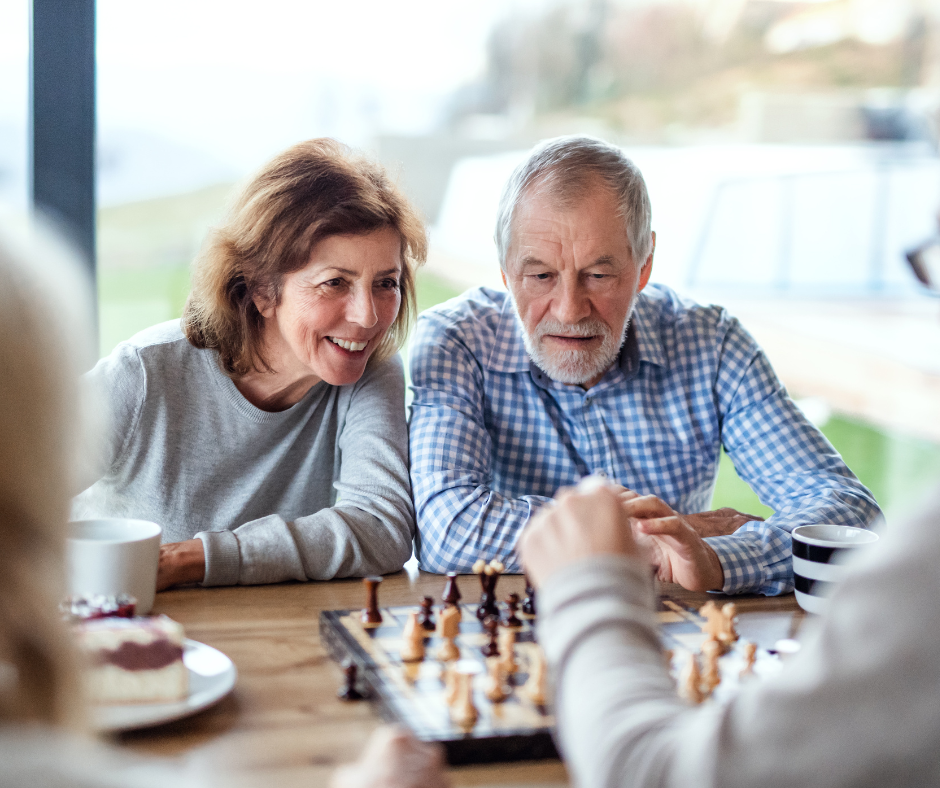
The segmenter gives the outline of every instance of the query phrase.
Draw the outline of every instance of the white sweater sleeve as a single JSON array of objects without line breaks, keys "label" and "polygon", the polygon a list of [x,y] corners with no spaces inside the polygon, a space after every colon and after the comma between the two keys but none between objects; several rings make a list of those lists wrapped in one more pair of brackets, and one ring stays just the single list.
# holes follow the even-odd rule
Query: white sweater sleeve
[{"label": "white sweater sleeve", "polygon": [[554,575],[541,591],[539,634],[556,679],[556,699],[560,745],[578,786],[735,786],[919,786],[940,784],[940,607],[935,603],[940,596],[940,499],[935,499],[933,508],[919,518],[898,526],[858,563],[852,575],[833,596],[827,617],[811,624],[801,652],[775,677],[748,682],[729,704],[692,707],[677,699],[662,659],[652,604],[652,587],[644,566],[633,558],[606,556],[578,563]]}]

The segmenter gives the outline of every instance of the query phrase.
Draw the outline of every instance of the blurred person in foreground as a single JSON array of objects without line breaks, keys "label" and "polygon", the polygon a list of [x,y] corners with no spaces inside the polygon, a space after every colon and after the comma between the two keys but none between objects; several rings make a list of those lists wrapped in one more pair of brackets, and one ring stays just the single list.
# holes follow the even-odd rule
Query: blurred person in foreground
[{"label": "blurred person in foreground", "polygon": [[[522,563],[539,593],[538,637],[552,670],[559,751],[579,788],[764,788],[802,786],[825,788],[923,788],[940,785],[940,579],[940,489],[919,516],[893,525],[874,548],[856,557],[851,574],[836,589],[822,618],[804,623],[801,652],[787,660],[779,674],[750,679],[728,703],[691,706],[677,696],[660,642],[655,590],[648,555],[634,534],[646,528],[628,515],[616,486],[603,482],[600,489],[568,488],[534,517],[521,539]],[[379,731],[361,761],[335,774],[333,788],[416,788],[424,783],[407,777],[421,772],[428,785],[446,784],[437,754],[405,735]],[[374,777],[401,773],[398,779]]]},{"label": "blurred person in foreground", "polygon": [[75,663],[57,607],[65,594],[64,537],[79,445],[90,438],[79,428],[84,422],[78,388],[79,371],[91,355],[88,285],[66,253],[47,240],[14,241],[8,232],[0,232],[0,364],[5,372],[0,378],[0,609],[0,786],[14,788],[27,785],[37,788],[124,786],[128,787],[189,786],[180,773],[98,746],[85,733],[85,714]]},{"label": "blurred person in foreground", "polygon": [[110,440],[89,479],[93,484],[75,499],[75,518],[119,516],[153,521],[164,527],[157,588],[196,582],[208,586],[356,576],[399,571],[411,555],[414,523],[409,477],[403,370],[397,352],[415,314],[415,270],[426,257],[426,235],[419,216],[378,165],[331,139],[300,142],[271,161],[245,187],[223,225],[214,231],[194,264],[192,290],[181,320],[157,325],[122,343],[90,372],[87,379],[110,413]]},{"label": "blurred person in foreground", "polygon": [[[437,572],[469,571],[478,558],[498,558],[517,571],[517,543],[526,523],[560,488],[596,472],[619,484],[629,514],[650,524],[643,536],[661,580],[699,591],[777,594],[793,589],[789,532],[797,525],[822,522],[867,527],[881,514],[873,497],[846,466],[836,450],[793,403],[758,344],[724,308],[685,301],[667,287],[650,283],[655,245],[649,197],[641,172],[617,147],[589,137],[563,137],[542,143],[517,167],[504,188],[497,217],[496,240],[506,293],[479,287],[421,314],[412,345],[411,469],[418,528],[416,551],[422,568]],[[766,520],[727,508],[708,512],[723,448],[740,476],[775,513]]]}]

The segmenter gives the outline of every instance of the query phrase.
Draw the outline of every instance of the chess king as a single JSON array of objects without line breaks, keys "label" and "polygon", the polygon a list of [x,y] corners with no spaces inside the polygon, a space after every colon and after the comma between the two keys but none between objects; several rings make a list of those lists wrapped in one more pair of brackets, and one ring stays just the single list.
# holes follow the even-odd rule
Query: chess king
[{"label": "chess king", "polygon": [[[803,523],[824,522],[867,527],[881,513],[872,495],[847,468],[836,451],[793,404],[758,345],[734,318],[720,307],[694,304],[651,282],[655,244],[649,199],[641,172],[616,148],[593,138],[567,136],[539,145],[509,178],[500,203],[495,238],[507,293],[480,287],[422,314],[410,354],[414,397],[411,424],[411,470],[418,525],[417,552],[422,568],[435,572],[468,571],[479,556],[504,562],[508,571],[518,571],[517,544],[526,522],[561,488],[589,474],[602,474],[617,486],[637,538],[646,544],[659,578],[696,590],[774,594],[792,590],[789,531]],[[738,472],[775,514],[766,520],[728,509],[708,511],[722,446]]]}]

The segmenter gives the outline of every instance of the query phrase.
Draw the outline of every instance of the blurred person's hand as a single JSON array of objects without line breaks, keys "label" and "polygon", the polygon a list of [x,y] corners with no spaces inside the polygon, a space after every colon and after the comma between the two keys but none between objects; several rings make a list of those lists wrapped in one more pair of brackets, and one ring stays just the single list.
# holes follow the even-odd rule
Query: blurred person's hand
[{"label": "blurred person's hand", "polygon": [[543,506],[530,521],[520,539],[519,552],[527,574],[533,584],[538,587],[557,571],[584,558],[602,554],[642,555],[633,535],[626,507],[639,498],[634,494],[632,499],[624,495],[631,492],[615,485],[605,484],[586,491],[584,486],[563,489],[557,495],[554,503]]},{"label": "blurred person's hand", "polygon": [[[696,517],[680,515],[656,496],[640,496],[619,486],[606,484],[598,488],[593,486],[561,490],[553,504],[543,507],[532,519],[521,537],[519,551],[529,577],[537,587],[556,571],[585,558],[603,554],[631,555],[647,559],[659,581],[677,583],[692,591],[721,590],[724,582],[723,570],[717,555],[705,541],[694,524]],[[750,517],[729,509],[732,513],[703,513],[698,518],[698,525],[713,530],[726,529],[739,519]]]},{"label": "blurred person's hand", "polygon": [[157,590],[161,591],[174,586],[201,582],[205,576],[205,561],[204,546],[201,539],[196,538],[180,542],[163,544],[160,548],[157,582]]},{"label": "blurred person's hand", "polygon": [[438,746],[419,742],[404,728],[397,726],[384,726],[375,730],[358,762],[338,768],[332,777],[329,788],[450,788],[450,781],[445,770],[442,749]]}]

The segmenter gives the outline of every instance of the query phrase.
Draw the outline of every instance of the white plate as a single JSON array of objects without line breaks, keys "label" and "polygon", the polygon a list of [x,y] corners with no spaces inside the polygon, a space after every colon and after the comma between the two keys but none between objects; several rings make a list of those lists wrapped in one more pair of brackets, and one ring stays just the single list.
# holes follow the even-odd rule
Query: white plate
[{"label": "white plate", "polygon": [[168,703],[126,704],[93,707],[92,712],[92,723],[96,730],[107,732],[115,732],[158,725],[191,715],[217,702],[231,691],[236,682],[237,672],[233,663],[226,655],[214,648],[187,638],[184,642],[184,662],[189,672],[189,693],[185,700]]}]

